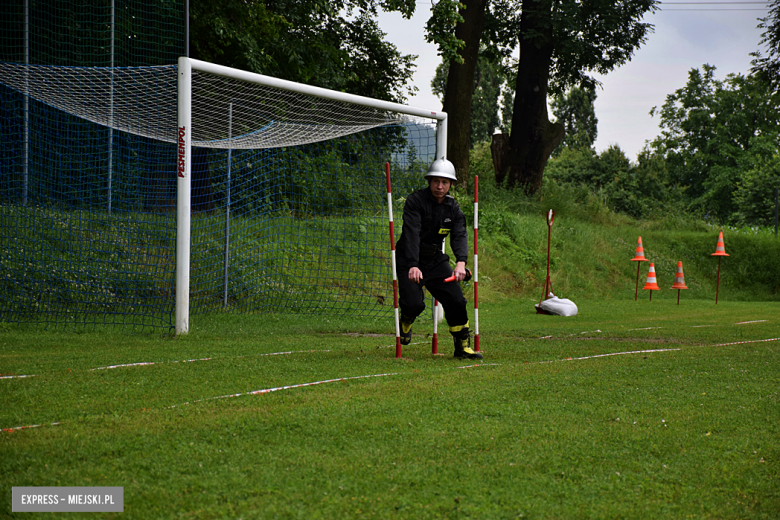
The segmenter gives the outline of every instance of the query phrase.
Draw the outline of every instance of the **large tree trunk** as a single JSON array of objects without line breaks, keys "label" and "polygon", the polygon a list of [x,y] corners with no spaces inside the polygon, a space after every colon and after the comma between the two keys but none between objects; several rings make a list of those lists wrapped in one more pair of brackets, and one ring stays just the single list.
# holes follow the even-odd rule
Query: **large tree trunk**
[{"label": "large tree trunk", "polygon": [[475,75],[486,7],[489,0],[461,0],[466,7],[459,12],[465,21],[456,25],[455,34],[457,38],[464,41],[465,45],[459,52],[465,63],[460,64],[451,60],[448,74],[443,106],[443,111],[448,114],[448,134],[447,157],[455,166],[460,186],[468,186],[470,177],[469,172],[470,128],[472,101],[474,90]]},{"label": "large tree trunk", "polygon": [[505,186],[523,186],[527,193],[534,194],[541,188],[544,168],[552,152],[564,137],[564,127],[559,123],[552,124],[549,120],[547,106],[548,81],[554,44],[552,38],[551,0],[525,0],[523,6],[520,40],[520,53],[511,131],[507,144],[501,148],[502,157],[493,163],[503,169],[495,172],[497,180],[506,180]]},{"label": "large tree trunk", "polygon": [[509,134],[497,133],[492,136],[491,147],[491,154],[496,182],[498,185],[502,185],[510,165],[503,165],[503,161],[509,157],[508,151],[509,141]]}]

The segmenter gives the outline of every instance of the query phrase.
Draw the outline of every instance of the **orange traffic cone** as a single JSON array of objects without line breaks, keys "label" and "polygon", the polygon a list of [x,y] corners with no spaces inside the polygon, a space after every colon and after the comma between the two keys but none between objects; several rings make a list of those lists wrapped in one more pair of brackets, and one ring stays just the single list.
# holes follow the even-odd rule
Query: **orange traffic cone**
[{"label": "orange traffic cone", "polygon": [[[651,263],[649,269],[647,280],[643,290],[649,290],[651,291],[656,290],[660,290],[660,287],[657,285],[655,269],[654,268],[654,263]],[[652,292],[650,292],[650,302],[652,299]]]},{"label": "orange traffic cone", "polygon": [[684,276],[682,263],[680,260],[678,263],[676,276],[675,278],[675,282],[671,288],[674,289],[687,289],[689,288],[685,285]]},{"label": "orange traffic cone", "polygon": [[631,261],[649,261],[645,258],[644,254],[642,240],[641,236],[639,236],[638,239],[638,244],[637,244],[635,256]]},{"label": "orange traffic cone", "polygon": [[719,234],[719,236],[716,247],[716,252],[710,255],[713,256],[731,256],[727,254],[726,255],[725,250],[723,235],[723,234],[722,230]]},{"label": "orange traffic cone", "polygon": [[687,289],[689,288],[685,284],[682,263],[680,260],[678,263],[676,276],[675,278],[675,282],[671,288],[674,289],[678,289],[678,296],[677,303],[679,306],[680,290]]},{"label": "orange traffic cone", "polygon": [[716,299],[715,303],[717,304],[718,300],[719,287],[720,269],[721,260],[723,256],[731,256],[725,253],[725,249],[723,237],[723,233],[722,230],[719,234],[718,241],[716,247],[716,252],[710,255],[713,256],[718,256],[718,270],[716,288]]},{"label": "orange traffic cone", "polygon": [[[641,262],[644,261],[649,261],[645,258],[644,254],[641,235],[639,236],[635,256],[631,261]],[[637,300],[638,294],[638,286],[640,266],[641,264],[637,263],[637,273],[635,289],[635,301]]]}]

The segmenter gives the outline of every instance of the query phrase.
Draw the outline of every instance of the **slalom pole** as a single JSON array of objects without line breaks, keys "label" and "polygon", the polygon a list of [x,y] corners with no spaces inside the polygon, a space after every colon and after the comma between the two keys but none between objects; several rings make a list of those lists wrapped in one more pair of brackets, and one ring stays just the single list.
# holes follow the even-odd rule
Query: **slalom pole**
[{"label": "slalom pole", "polygon": [[640,273],[640,264],[641,263],[637,262],[637,275],[636,280],[635,297],[635,301],[637,301],[638,295],[638,285]]},{"label": "slalom pole", "polygon": [[711,256],[718,256],[718,270],[716,288],[716,295],[715,304],[719,303],[718,302],[719,285],[721,264],[721,260],[723,256],[731,256],[725,253],[725,246],[723,240],[723,232],[721,231],[719,235],[715,253],[711,254]]},{"label": "slalom pole", "polygon": [[551,252],[551,231],[552,225],[554,218],[554,211],[551,209],[548,213],[548,244],[547,267],[547,274],[546,279],[545,294],[545,300],[552,289],[551,281],[550,276]]},{"label": "slalom pole", "polygon": [[639,236],[636,250],[635,257],[631,261],[637,262],[637,274],[635,290],[635,301],[637,301],[638,295],[638,287],[639,279],[640,263],[644,261],[648,261],[644,255],[644,249],[642,243],[642,238],[643,237]]},{"label": "slalom pole", "polygon": [[718,264],[717,278],[716,289],[716,295],[715,304],[719,303],[718,302],[719,284],[720,275],[721,261],[722,257],[720,255],[718,258],[719,261]]},{"label": "slalom pole", "polygon": [[551,239],[551,230],[554,219],[554,210],[550,209],[547,214],[548,234],[548,243],[547,266],[547,272],[544,291],[540,300],[539,305],[541,305],[544,300],[547,299],[549,293],[552,289],[552,286],[550,277]]},{"label": "slalom pole", "polygon": [[475,332],[475,353],[480,351],[479,329],[478,306],[478,177],[476,174],[474,177],[474,271],[473,275],[474,281],[474,310]]},{"label": "slalom pole", "polygon": [[402,349],[400,339],[400,325],[399,314],[398,291],[396,263],[396,255],[394,235],[393,213],[392,202],[390,172],[390,164],[386,161],[386,172],[387,194],[389,222],[389,227],[391,251],[391,259],[393,286],[394,310],[394,316],[396,336],[396,358],[402,358]]}]

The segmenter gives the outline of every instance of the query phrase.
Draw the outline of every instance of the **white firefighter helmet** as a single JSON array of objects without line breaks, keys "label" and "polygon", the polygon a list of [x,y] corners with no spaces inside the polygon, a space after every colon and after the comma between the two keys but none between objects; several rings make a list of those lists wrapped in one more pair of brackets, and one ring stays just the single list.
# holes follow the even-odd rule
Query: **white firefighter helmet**
[{"label": "white firefighter helmet", "polygon": [[440,177],[452,180],[453,181],[457,181],[455,166],[445,158],[441,158],[434,161],[429,168],[425,178],[436,177]]}]

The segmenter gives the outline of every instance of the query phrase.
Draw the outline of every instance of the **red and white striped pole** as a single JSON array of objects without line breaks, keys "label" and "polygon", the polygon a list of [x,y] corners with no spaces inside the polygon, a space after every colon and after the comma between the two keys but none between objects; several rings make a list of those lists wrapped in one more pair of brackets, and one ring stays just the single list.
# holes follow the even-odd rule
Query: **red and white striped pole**
[{"label": "red and white striped pole", "polygon": [[399,314],[398,291],[396,263],[396,256],[394,234],[393,214],[391,188],[390,171],[390,164],[386,161],[386,172],[387,194],[389,222],[389,227],[391,250],[392,277],[393,281],[394,313],[396,336],[396,358],[402,358],[402,349],[400,339],[400,325]]},{"label": "red and white striped pole", "polygon": [[[548,232],[548,244],[547,267],[547,273],[544,291],[540,300],[539,305],[541,305],[544,300],[548,299],[549,294],[552,290],[552,286],[550,276],[550,266],[551,244],[551,228],[553,224],[555,213],[553,209],[550,209],[547,214]],[[537,307],[537,313],[539,313],[540,307]]]},{"label": "red and white striped pole", "polygon": [[474,310],[475,332],[475,352],[480,352],[479,329],[478,306],[478,177],[476,174],[474,177],[474,267],[473,277],[474,281]]}]

